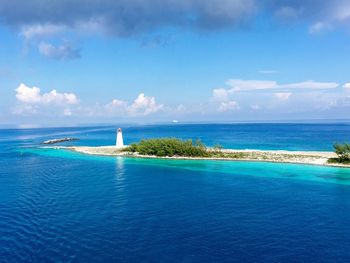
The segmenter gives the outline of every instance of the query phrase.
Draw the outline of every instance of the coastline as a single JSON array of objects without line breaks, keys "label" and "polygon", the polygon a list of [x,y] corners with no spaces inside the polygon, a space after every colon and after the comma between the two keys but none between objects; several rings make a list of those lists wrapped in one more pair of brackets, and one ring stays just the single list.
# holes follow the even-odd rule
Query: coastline
[{"label": "coastline", "polygon": [[213,160],[236,161],[268,162],[281,163],[289,163],[337,167],[350,168],[350,165],[334,163],[328,163],[328,158],[335,158],[336,156],[335,152],[313,151],[298,151],[276,150],[249,150],[225,149],[219,150],[223,154],[240,154],[244,153],[243,157],[234,158],[230,157],[205,157],[169,156],[162,157],[151,155],[142,155],[135,153],[125,152],[114,146],[57,146],[53,147],[46,147],[44,148],[64,149],[84,154],[102,156],[113,156],[137,158],[169,159],[188,160]]}]

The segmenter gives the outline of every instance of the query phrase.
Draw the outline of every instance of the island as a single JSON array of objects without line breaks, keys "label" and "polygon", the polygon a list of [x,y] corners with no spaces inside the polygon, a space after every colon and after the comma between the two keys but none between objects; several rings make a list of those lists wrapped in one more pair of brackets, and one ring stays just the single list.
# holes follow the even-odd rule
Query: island
[{"label": "island", "polygon": [[212,147],[206,147],[201,141],[184,140],[173,138],[159,138],[157,139],[148,139],[126,146],[121,147],[111,146],[63,146],[58,148],[71,150],[77,152],[94,155],[113,156],[119,156],[143,158],[181,159],[206,160],[222,160],[245,161],[259,161],[270,162],[289,163],[306,164],[345,167],[350,167],[350,161],[346,158],[350,157],[342,145],[336,145],[335,147],[341,148],[343,155],[339,155],[339,152],[298,151],[274,150],[250,150],[228,149],[224,149],[219,145]]}]

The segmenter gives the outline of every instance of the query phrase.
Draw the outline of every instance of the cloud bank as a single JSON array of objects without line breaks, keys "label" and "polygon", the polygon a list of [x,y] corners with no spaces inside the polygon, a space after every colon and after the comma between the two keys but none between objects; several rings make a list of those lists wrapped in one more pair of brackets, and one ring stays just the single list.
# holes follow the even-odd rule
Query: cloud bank
[{"label": "cloud bank", "polygon": [[132,117],[145,116],[162,111],[165,105],[157,103],[155,97],[147,96],[143,93],[140,93],[135,100],[130,103],[126,101],[118,99],[114,99],[110,102],[104,105],[95,104],[95,106],[87,105],[82,105],[76,94],[72,93],[61,93],[55,90],[46,93],[42,93],[39,87],[30,87],[23,83],[18,86],[16,90],[16,97],[18,104],[13,111],[14,114],[21,115],[43,114],[54,115],[62,115],[66,116],[79,115],[83,116],[86,115],[126,116]]},{"label": "cloud bank", "polygon": [[236,26],[243,22],[245,19],[253,14],[256,8],[255,0],[149,0],[145,1],[135,0],[89,0],[91,1],[80,0],[72,1],[68,0],[54,1],[32,0],[25,1],[19,0],[11,1],[0,1],[0,15],[2,23],[12,26],[22,28],[25,36],[29,37],[40,33],[56,31],[64,27],[80,31],[87,31],[94,30],[105,34],[117,36],[129,36],[151,31],[160,27],[173,26],[184,27],[199,30],[214,30],[221,28]]},{"label": "cloud bank", "polygon": [[49,43],[43,42],[41,42],[38,47],[39,51],[39,53],[49,58],[61,60],[64,59],[75,59],[80,58],[80,51],[68,43],[65,43],[61,45],[57,46],[55,46]]},{"label": "cloud bank", "polygon": [[121,100],[117,99],[111,100],[113,101],[109,103],[104,106],[108,113],[113,114],[123,114],[134,117],[137,116],[144,116],[161,111],[164,107],[164,105],[162,104],[158,104],[156,101],[155,97],[146,96],[144,93],[140,93],[134,101],[130,104],[128,102]]},{"label": "cloud bank", "polygon": [[41,94],[40,88],[36,87],[31,88],[26,85],[21,83],[16,90],[16,96],[17,100],[23,103],[32,105],[39,104],[63,105],[71,105],[78,104],[79,101],[77,97],[74,93],[60,93],[53,89],[51,92]]},{"label": "cloud bank", "polygon": [[173,28],[198,32],[215,32],[224,30],[247,29],[259,15],[267,15],[273,20],[281,21],[282,23],[293,23],[303,21],[306,25],[306,30],[311,34],[317,34],[338,28],[350,26],[350,1],[346,0],[321,1],[315,0],[176,0],[74,0],[48,1],[42,0],[14,0],[10,1],[0,0],[0,24],[13,29],[19,33],[27,43],[33,42],[38,47],[39,53],[49,58],[61,60],[66,59],[75,59],[80,57],[80,50],[67,43],[57,45],[53,38],[70,39],[78,36],[96,34],[110,37],[135,38],[142,39],[142,46],[155,46],[163,45],[170,41],[163,36],[151,37],[154,33],[158,33],[165,29]]},{"label": "cloud bank", "polygon": [[58,92],[54,89],[47,93],[41,93],[40,88],[36,87],[30,87],[22,83],[18,87],[15,91],[16,91],[16,98],[19,103],[14,109],[13,113],[17,115],[30,115],[44,112],[50,114],[56,115],[58,111],[63,113],[63,115],[68,116],[72,114],[70,108],[72,106],[79,104],[79,100],[75,93],[62,93]]},{"label": "cloud bank", "polygon": [[236,93],[249,92],[271,92],[275,91],[276,93],[283,94],[288,94],[294,91],[323,90],[334,89],[340,86],[339,84],[334,82],[319,82],[310,80],[301,82],[293,83],[281,84],[275,81],[271,80],[253,80],[233,79],[229,79],[226,83],[230,88],[221,88],[213,89],[213,99],[217,101],[225,101],[229,99],[231,95]]},{"label": "cloud bank", "polygon": [[74,0],[49,1],[39,0],[16,0],[8,1],[2,0],[0,4],[0,15],[2,23],[11,27],[20,28],[26,39],[41,34],[53,33],[66,29],[70,29],[82,32],[90,31],[116,36],[130,36],[140,34],[164,27],[173,26],[198,30],[218,30],[226,28],[234,28],[240,26],[256,15],[263,12],[283,21],[293,21],[303,19],[310,23],[310,30],[314,32],[322,30],[330,25],[349,25],[350,15],[350,2],[346,0],[320,1],[316,0],[230,0],[106,0]]},{"label": "cloud bank", "polygon": [[269,112],[268,114],[276,115],[276,110],[280,114],[285,114],[318,111],[329,111],[341,108],[348,107],[349,103],[349,99],[350,83],[346,83],[342,85],[335,82],[323,82],[310,80],[306,81],[291,83],[279,83],[274,80],[256,80],[230,79],[226,82],[227,88],[217,88],[212,90],[212,101],[217,111],[222,113],[240,110],[240,112],[259,111]]},{"label": "cloud bank", "polygon": [[318,113],[321,117],[329,113],[339,117],[338,112],[347,112],[350,106],[350,86],[348,82],[342,85],[331,82],[306,81],[295,83],[280,84],[275,81],[231,79],[227,82],[228,88],[212,89],[212,97],[194,104],[166,105],[158,102],[155,97],[140,92],[134,100],[128,101],[116,98],[104,104],[97,101],[93,104],[86,104],[80,100],[76,94],[71,92],[61,92],[54,90],[43,92],[37,87],[30,87],[21,83],[16,90],[17,105],[13,110],[14,115],[46,117],[50,119],[58,117],[82,120],[98,119],[102,121],[115,119],[128,121],[150,119],[179,119],[192,117],[196,119],[200,117],[217,119],[256,118],[260,116],[265,119],[269,116],[305,116],[311,113],[314,118]]}]

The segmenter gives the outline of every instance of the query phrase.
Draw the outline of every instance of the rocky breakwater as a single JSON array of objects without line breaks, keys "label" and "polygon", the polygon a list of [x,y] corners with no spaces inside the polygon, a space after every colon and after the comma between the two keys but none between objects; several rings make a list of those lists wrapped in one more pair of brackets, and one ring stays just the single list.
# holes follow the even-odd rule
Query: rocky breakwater
[{"label": "rocky breakwater", "polygon": [[67,138],[62,138],[47,140],[43,142],[42,143],[42,144],[46,144],[47,145],[59,143],[64,142],[75,141],[79,140],[78,138],[66,137]]}]

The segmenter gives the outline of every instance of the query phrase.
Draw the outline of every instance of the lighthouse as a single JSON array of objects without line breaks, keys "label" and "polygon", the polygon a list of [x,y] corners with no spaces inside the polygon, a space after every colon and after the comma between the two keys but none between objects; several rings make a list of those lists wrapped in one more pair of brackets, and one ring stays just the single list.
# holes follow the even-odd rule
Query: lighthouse
[{"label": "lighthouse", "polygon": [[117,131],[116,142],[116,147],[119,148],[123,148],[124,146],[123,142],[122,129],[120,128],[119,127]]}]

